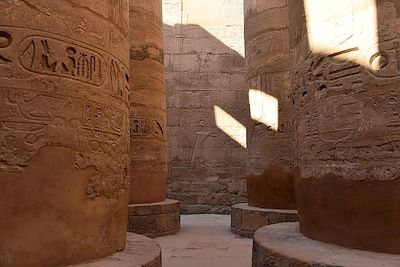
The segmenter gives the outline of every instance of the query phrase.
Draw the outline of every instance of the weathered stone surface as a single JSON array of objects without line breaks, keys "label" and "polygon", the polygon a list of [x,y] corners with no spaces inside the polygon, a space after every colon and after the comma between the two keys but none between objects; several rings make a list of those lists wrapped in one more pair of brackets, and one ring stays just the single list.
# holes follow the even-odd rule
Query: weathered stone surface
[{"label": "weathered stone surface", "polygon": [[400,172],[399,165],[400,151],[397,145],[400,139],[399,100],[400,71],[399,66],[400,22],[398,1],[372,1],[368,0],[331,2],[312,0],[303,1],[291,0],[289,4],[290,10],[291,50],[293,66],[293,89],[296,119],[298,152],[297,162],[299,173],[296,179],[296,190],[301,232],[310,238],[347,247],[389,253],[400,253],[400,206]]},{"label": "weathered stone surface", "polygon": [[126,0],[103,1],[52,1],[48,0],[26,1],[0,1],[0,97],[1,101],[0,116],[1,125],[0,132],[0,266],[58,266],[82,262],[103,257],[123,249],[125,245],[128,196],[128,151],[129,147],[128,102],[129,89],[128,82],[128,4]]},{"label": "weathered stone surface", "polygon": [[312,240],[305,237],[300,233],[298,223],[282,223],[263,227],[255,232],[253,246],[253,267],[278,266],[296,266],[341,267],[374,267],[378,266],[393,267],[399,266],[400,262],[400,256],[398,255],[369,252],[360,250],[349,249],[342,247]]},{"label": "weathered stone surface", "polygon": [[128,233],[127,236],[126,246],[124,250],[116,253],[110,256],[103,259],[95,260],[87,263],[70,266],[71,267],[162,267],[161,256],[161,249],[157,242],[147,237],[146,237],[132,233]]},{"label": "weathered stone surface", "polygon": [[298,214],[297,210],[271,209],[258,208],[250,206],[246,203],[241,203],[232,206],[231,219],[231,230],[232,232],[245,237],[253,237],[256,230],[262,227],[267,225],[280,223],[285,222],[298,222]]},{"label": "weathered stone surface", "polygon": [[294,150],[293,105],[291,98],[289,48],[289,22],[287,1],[245,0],[245,29],[246,63],[247,69],[246,78],[250,104],[250,119],[247,125],[248,136],[247,161],[247,186],[248,202],[250,206],[266,208],[296,209],[294,190],[293,170]]},{"label": "weathered stone surface", "polygon": [[130,85],[131,91],[130,100],[131,164],[130,173],[131,177],[130,194],[130,203],[134,204],[164,201],[166,193],[167,171],[166,114],[166,106],[164,64],[162,21],[162,0],[130,0],[130,34],[129,38],[130,44]]},{"label": "weathered stone surface", "polygon": [[166,199],[165,201],[145,204],[133,204],[129,205],[128,227],[128,231],[144,235],[152,238],[162,236],[174,234],[180,230],[180,205],[179,201]]},{"label": "weathered stone surface", "polygon": [[275,166],[265,170],[263,174],[259,176],[247,176],[246,180],[247,182],[247,186],[248,202],[250,206],[263,208],[278,209],[296,209],[296,203],[294,185],[294,176],[292,170],[285,170],[284,167]]},{"label": "weathered stone surface", "polygon": [[[167,88],[168,123],[169,181],[168,197],[180,200],[182,204],[182,212],[190,213],[205,212],[229,212],[230,205],[246,200],[245,178],[246,172],[246,150],[216,125],[214,106],[220,107],[245,127],[248,115],[248,94],[245,84],[245,74],[243,24],[243,1],[216,0],[210,1],[178,0],[168,0],[163,2],[164,15],[165,61]],[[245,135],[239,137],[245,142]],[[237,131],[238,123],[232,130]]]}]

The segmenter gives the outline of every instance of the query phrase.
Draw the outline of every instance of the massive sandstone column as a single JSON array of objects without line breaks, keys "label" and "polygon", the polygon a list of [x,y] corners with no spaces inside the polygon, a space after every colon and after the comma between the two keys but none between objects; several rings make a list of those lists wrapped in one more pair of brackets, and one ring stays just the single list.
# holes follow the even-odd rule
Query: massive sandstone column
[{"label": "massive sandstone column", "polygon": [[179,230],[179,201],[165,200],[167,185],[167,154],[166,131],[166,92],[164,72],[163,36],[162,11],[162,0],[130,0],[130,20],[129,35],[130,45],[130,87],[131,91],[130,98],[130,115],[131,153],[130,157],[131,163],[130,173],[131,177],[129,216],[129,231],[138,233],[153,237],[175,233]]},{"label": "massive sandstone column", "polygon": [[251,121],[248,126],[248,172],[249,176],[247,180],[249,205],[269,208],[295,208],[294,191],[292,170],[294,149],[292,119],[293,106],[291,98],[289,49],[288,8],[286,0],[276,1],[252,0],[245,0],[245,39],[246,49],[247,83],[249,95]]},{"label": "massive sandstone column", "polygon": [[130,0],[130,68],[131,80],[130,85],[131,89],[130,106],[131,140],[131,166],[130,170],[131,178],[130,203],[137,204],[164,201],[166,192],[167,172],[166,116],[166,94],[163,59],[162,4],[162,0]]},{"label": "massive sandstone column", "polygon": [[0,1],[0,204],[0,266],[58,266],[99,258],[123,249],[125,245],[128,196],[128,149],[129,145],[128,104],[129,85],[128,81],[128,2],[123,0],[81,1],[76,0],[64,1],[41,0],[31,1],[15,0],[11,1]]},{"label": "massive sandstone column", "polygon": [[390,253],[400,253],[400,168],[399,164],[400,154],[400,36],[399,1],[381,0],[376,4],[373,0],[332,1],[306,0],[301,7],[302,1],[290,0],[291,53],[293,61],[293,84],[297,130],[297,162],[299,174],[296,180],[296,190],[301,232],[310,238],[347,247]]},{"label": "massive sandstone column", "polygon": [[[247,85],[249,92],[250,113],[251,117],[247,129],[247,154],[248,158],[247,171],[247,185],[248,205],[240,204],[232,206],[232,230],[240,234],[244,231],[251,233],[260,227],[274,222],[297,221],[297,217],[293,176],[294,136],[292,120],[293,105],[291,97],[289,47],[288,8],[286,0],[271,1],[259,0],[245,0],[245,43],[246,47]],[[266,209],[284,209],[288,211],[272,211]]]}]

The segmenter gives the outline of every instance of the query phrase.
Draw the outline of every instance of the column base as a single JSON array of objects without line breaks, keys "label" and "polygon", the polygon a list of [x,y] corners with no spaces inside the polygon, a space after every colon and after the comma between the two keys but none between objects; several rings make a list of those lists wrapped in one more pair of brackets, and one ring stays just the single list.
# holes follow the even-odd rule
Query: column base
[{"label": "column base", "polygon": [[176,200],[170,200],[168,199],[162,202],[141,204],[133,204],[129,205],[128,231],[147,236],[152,238],[169,235],[172,235],[176,233],[180,230],[180,202]]},{"label": "column base", "polygon": [[127,240],[125,249],[122,251],[109,256],[105,258],[91,261],[86,263],[74,265],[70,265],[70,267],[162,267],[161,256],[161,249],[157,242],[147,237],[139,235],[132,233],[127,233]]},{"label": "column base", "polygon": [[231,217],[231,232],[239,235],[245,237],[252,238],[256,230],[262,227],[267,225],[280,223],[285,222],[298,222],[298,214],[297,210],[268,209],[261,208],[249,206],[248,203],[241,203],[232,206]]},{"label": "column base", "polygon": [[378,266],[393,267],[399,266],[400,262],[400,255],[379,253],[345,248],[336,245],[328,244],[312,240],[305,237],[299,232],[299,223],[282,223],[263,227],[255,232],[253,246],[253,267],[276,266],[307,266],[330,267],[374,267]]}]

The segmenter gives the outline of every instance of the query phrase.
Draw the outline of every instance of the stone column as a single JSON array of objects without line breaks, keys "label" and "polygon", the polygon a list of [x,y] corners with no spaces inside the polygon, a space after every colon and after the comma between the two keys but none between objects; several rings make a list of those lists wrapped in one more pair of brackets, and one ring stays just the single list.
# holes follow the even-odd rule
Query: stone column
[{"label": "stone column", "polygon": [[[251,118],[247,128],[248,132],[248,158],[247,171],[249,176],[247,180],[249,204],[255,206],[274,208],[295,208],[292,170],[294,149],[292,119],[293,106],[291,98],[289,49],[288,8],[286,0],[275,1],[251,0],[245,0],[245,29],[246,63],[247,70],[246,74],[247,86],[249,90],[250,114]],[[273,180],[274,184],[268,183]]]},{"label": "stone column", "polygon": [[297,202],[300,216],[300,229],[303,234],[310,238],[347,247],[390,253],[400,253],[400,168],[399,164],[400,154],[400,104],[400,36],[399,1],[374,1],[370,0],[336,1],[309,0],[305,1],[290,0],[291,55],[293,66],[293,86],[297,131],[297,164],[299,171],[296,181]]},{"label": "stone column", "polygon": [[288,8],[286,0],[271,1],[259,0],[244,0],[245,20],[246,71],[247,89],[249,90],[250,118],[247,128],[247,185],[248,205],[240,204],[232,206],[232,230],[236,233],[251,236],[258,228],[268,224],[298,220],[295,199],[293,173],[294,146],[293,115],[293,105],[291,97],[289,47]]},{"label": "stone column", "polygon": [[[130,122],[131,162],[130,173],[131,177],[130,194],[130,209],[129,230],[135,232],[147,235],[151,237],[173,233],[179,230],[179,202],[175,201],[165,200],[167,185],[167,154],[166,131],[166,93],[164,69],[162,7],[162,0],[130,0],[130,73],[131,77],[130,84]],[[161,220],[161,216],[168,219]]]},{"label": "stone column", "polygon": [[128,102],[129,89],[128,78],[128,2],[123,0],[95,1],[8,0],[0,2],[0,190],[0,266],[62,266],[105,256],[123,249],[125,245],[128,196],[128,149],[129,145]]},{"label": "stone column", "polygon": [[130,203],[138,204],[165,201],[167,174],[166,115],[166,92],[164,70],[162,20],[162,0],[130,0],[130,66],[131,80],[130,84],[131,90],[130,104],[131,136],[131,166],[130,170],[131,178]]},{"label": "stone column", "polygon": [[247,84],[249,91],[249,96],[251,119],[248,125],[248,176],[247,180],[249,205],[273,208],[295,208],[293,177],[292,172],[294,149],[292,120],[293,106],[290,87],[289,41],[288,16],[287,0],[276,1],[252,0],[245,0],[245,42],[246,46]]}]

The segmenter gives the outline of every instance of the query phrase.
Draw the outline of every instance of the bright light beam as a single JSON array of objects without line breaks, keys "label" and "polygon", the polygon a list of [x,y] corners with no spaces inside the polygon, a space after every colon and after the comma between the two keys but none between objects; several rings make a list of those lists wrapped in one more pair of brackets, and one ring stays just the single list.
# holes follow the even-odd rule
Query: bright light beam
[{"label": "bright light beam", "polygon": [[246,133],[246,127],[234,118],[228,113],[218,106],[214,105],[214,110],[215,120],[216,126],[220,129],[231,138],[241,145],[243,148],[247,148]]},{"label": "bright light beam", "polygon": [[259,90],[251,89],[250,88],[249,92],[250,114],[252,119],[263,124],[273,130],[278,131],[279,121],[278,99]]},{"label": "bright light beam", "polygon": [[336,58],[343,61],[350,61],[355,62],[367,68],[372,69],[368,61],[370,57],[366,56],[378,52],[378,37],[377,14],[376,0],[337,0],[333,1],[313,0],[304,0],[304,5],[307,23],[308,40],[311,51],[325,55],[329,55],[344,51],[350,51],[352,52],[341,53]]}]

